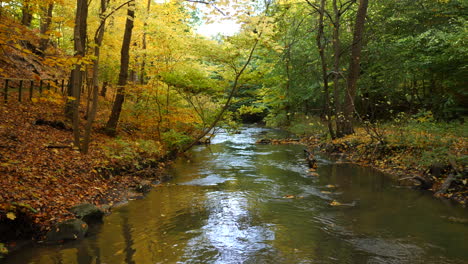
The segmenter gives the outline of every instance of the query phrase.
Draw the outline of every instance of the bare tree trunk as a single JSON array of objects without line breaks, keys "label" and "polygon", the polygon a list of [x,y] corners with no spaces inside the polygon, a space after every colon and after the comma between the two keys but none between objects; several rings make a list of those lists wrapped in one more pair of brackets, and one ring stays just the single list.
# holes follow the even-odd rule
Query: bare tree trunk
[{"label": "bare tree trunk", "polygon": [[341,102],[340,95],[341,91],[340,80],[340,66],[341,50],[340,31],[341,15],[340,11],[337,6],[337,0],[333,0],[334,18],[333,42],[334,56],[334,101],[335,113],[336,133],[336,137],[342,137],[342,125],[344,116],[341,107]]},{"label": "bare tree trunk", "polygon": [[291,45],[288,45],[288,48],[286,54],[286,59],[285,57],[286,62],[285,67],[287,79],[286,82],[286,105],[285,107],[287,120],[288,124],[286,125],[290,125],[291,120],[290,122],[291,116],[290,118],[291,106],[290,100],[291,76],[290,68],[291,66]]},{"label": "bare tree trunk", "polygon": [[129,61],[129,52],[132,32],[134,24],[135,12],[135,2],[133,1],[128,4],[127,18],[125,28],[124,36],[121,51],[121,63],[118,84],[117,93],[110,117],[106,125],[106,131],[109,135],[114,136],[116,135],[116,131],[121,112],[125,97],[125,86],[127,82],[128,77]]},{"label": "bare tree trunk", "polygon": [[167,130],[169,130],[171,125],[170,120],[170,118],[168,118],[169,113],[170,97],[170,85],[167,85],[166,94],[166,99],[165,112],[167,124]]},{"label": "bare tree trunk", "polygon": [[103,84],[100,94],[102,97],[106,97],[107,91],[108,82],[106,81],[104,81]]},{"label": "bare tree trunk", "polygon": [[335,138],[336,137],[333,129],[331,117],[332,115],[330,103],[330,97],[328,80],[327,67],[326,59],[325,54],[325,50],[326,44],[321,42],[324,34],[324,16],[325,10],[326,0],[321,0],[319,11],[319,25],[316,40],[317,46],[319,50],[320,59],[321,59],[322,76],[324,88],[325,104],[325,110],[328,128],[331,138]]},{"label": "bare tree trunk", "polygon": [[48,32],[50,29],[52,18],[53,13],[54,3],[50,3],[47,8],[43,8],[43,16],[45,16],[41,18],[41,24],[40,28],[41,38],[39,45],[39,49],[43,52],[46,50],[49,43],[49,36]]},{"label": "bare tree trunk", "polygon": [[345,120],[343,124],[343,134],[346,135],[354,133],[353,124],[353,115],[355,111],[354,99],[357,91],[357,83],[359,76],[363,34],[364,34],[364,27],[365,21],[368,5],[368,0],[359,0],[359,5],[356,17],[355,26],[353,36],[353,42],[352,46],[350,63],[349,68],[349,72],[347,82],[347,90],[345,96],[344,110],[344,114]]},{"label": "bare tree trunk", "polygon": [[[72,95],[74,98],[71,103],[72,111],[72,121],[74,140],[74,145],[80,149],[81,149],[80,138],[79,121],[79,112],[80,98],[82,86],[82,79],[81,64],[75,64],[73,69],[71,73],[71,86],[70,86]],[[77,8],[75,20],[74,37],[74,41],[75,57],[81,57],[85,56],[86,35],[88,10],[88,5],[87,0],[77,0]]]},{"label": "bare tree trunk", "polygon": [[30,1],[26,0],[23,2],[22,13],[22,17],[21,22],[24,26],[29,27],[31,26],[32,18],[31,10]]},{"label": "bare tree trunk", "polygon": [[[83,147],[82,151],[84,154],[88,153],[91,135],[92,125],[95,119],[98,105],[99,91],[99,71],[100,49],[104,36],[105,29],[105,18],[103,18],[100,23],[104,23],[100,28],[99,26],[98,32],[95,37],[95,43],[94,54],[95,58],[93,66],[93,70],[92,83],[93,87],[92,92],[92,104],[85,128],[84,136],[83,141]],[[105,14],[109,0],[101,0],[101,18]]]},{"label": "bare tree trunk", "polygon": [[[144,27],[144,31],[142,39],[142,44],[143,54],[141,67],[140,72],[140,82],[141,84],[145,84],[145,80],[146,74],[145,75],[146,59],[146,52],[145,54],[147,47],[147,39],[146,41],[147,35],[146,28],[148,24],[147,23],[145,20]],[[147,5],[147,15],[148,17],[151,7],[151,1],[153,0],[148,0]]]}]

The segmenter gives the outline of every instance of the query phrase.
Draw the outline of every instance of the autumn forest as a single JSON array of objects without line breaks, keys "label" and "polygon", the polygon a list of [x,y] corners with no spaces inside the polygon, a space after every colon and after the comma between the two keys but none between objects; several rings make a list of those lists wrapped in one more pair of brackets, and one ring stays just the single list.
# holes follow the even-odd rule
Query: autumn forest
[{"label": "autumn forest", "polygon": [[[149,188],[157,188],[172,177],[167,171],[177,157],[190,158],[194,147],[209,145],[218,133],[239,134],[245,126],[280,129],[292,135],[282,139],[261,138],[256,144],[301,144],[306,150],[309,173],[316,174],[316,155],[346,155],[348,161],[385,172],[399,184],[413,188],[429,190],[434,200],[443,199],[464,207],[468,196],[467,152],[468,56],[468,2],[460,0],[280,0],[240,1],[212,0],[1,0],[0,5],[0,186],[0,256],[17,248],[16,240],[69,240],[65,237],[52,238],[53,227],[76,216],[70,209],[79,204],[92,204],[107,214],[115,204],[138,197]],[[228,34],[222,27],[234,27]],[[330,206],[343,205],[333,200]],[[288,193],[285,198],[299,198]],[[202,28],[218,28],[208,32]]]}]

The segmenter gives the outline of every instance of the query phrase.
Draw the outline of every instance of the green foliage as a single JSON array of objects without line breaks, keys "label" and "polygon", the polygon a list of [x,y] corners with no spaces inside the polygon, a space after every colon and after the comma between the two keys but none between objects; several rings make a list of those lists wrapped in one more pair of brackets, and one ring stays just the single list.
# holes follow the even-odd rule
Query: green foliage
[{"label": "green foliage", "polygon": [[156,157],[161,154],[161,146],[159,142],[152,140],[147,140],[139,139],[134,141],[117,138],[106,143],[103,147],[105,154],[108,158],[124,162],[129,162],[134,163],[143,158],[147,158]]},{"label": "green foliage", "polygon": [[290,125],[287,113],[284,111],[274,111],[276,112],[271,111],[265,118],[266,125],[270,127],[284,127]]},{"label": "green foliage", "polygon": [[[380,120],[390,121],[400,112],[411,114],[417,113],[421,110],[431,111],[435,121],[461,120],[467,113],[466,105],[468,92],[465,88],[468,71],[466,64],[468,60],[468,40],[467,21],[464,11],[468,7],[465,1],[456,0],[444,1],[379,1],[371,1],[366,27],[365,44],[361,60],[361,70],[357,96],[355,105],[361,116],[373,122]],[[310,39],[315,39],[316,30],[309,30],[317,27],[317,18],[309,15],[312,10],[305,2],[294,2],[282,1],[275,4],[271,10],[274,21],[275,34],[259,50],[260,55],[254,59],[254,63],[261,72],[261,79],[251,81],[251,93],[246,95],[244,99],[260,97],[260,102],[270,112],[265,119],[270,126],[287,126],[291,121],[286,114],[291,113],[315,114],[322,113],[324,106],[324,96],[320,64],[316,44]],[[348,11],[342,14],[340,27],[341,55],[340,76],[346,78],[352,39],[352,28],[355,15],[354,5]],[[334,88],[332,67],[335,58],[332,44],[334,27],[329,17],[325,17],[325,38],[330,40],[325,47],[325,59],[329,69],[329,82],[332,98],[334,94]],[[330,1],[326,7],[327,11],[333,16],[333,9]],[[346,95],[342,90],[337,90],[338,100]],[[345,81],[341,78],[340,85],[345,87]]]},{"label": "green foliage", "polygon": [[421,111],[418,113],[410,116],[403,114],[399,114],[395,121],[385,124],[383,130],[392,131],[386,134],[389,145],[403,150],[406,152],[412,152],[419,157],[415,158],[408,155],[403,157],[406,161],[406,165],[420,167],[429,166],[433,164],[447,164],[450,159],[460,164],[467,164],[467,158],[462,151],[464,147],[462,139],[468,137],[468,125],[464,124],[435,122],[433,115],[431,111]]},{"label": "green foliage", "polygon": [[163,133],[162,135],[162,139],[165,144],[169,149],[170,150],[177,150],[189,143],[193,140],[192,138],[184,133],[178,132],[174,130],[170,130],[168,131]]},{"label": "green foliage", "polygon": [[266,117],[267,122],[267,126],[276,127],[281,127],[280,123],[283,124],[287,130],[297,135],[305,137],[312,136],[322,136],[327,134],[327,130],[326,127],[320,119],[314,116],[310,116],[301,114],[289,114],[285,113],[283,114],[274,116],[270,115]]}]

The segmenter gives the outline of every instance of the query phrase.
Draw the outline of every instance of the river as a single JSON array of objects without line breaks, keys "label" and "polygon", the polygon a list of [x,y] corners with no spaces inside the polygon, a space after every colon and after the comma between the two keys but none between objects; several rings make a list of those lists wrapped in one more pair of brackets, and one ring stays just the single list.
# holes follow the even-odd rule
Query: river
[{"label": "river", "polygon": [[255,143],[259,138],[285,137],[285,132],[263,128],[246,127],[238,134],[219,133],[209,146],[197,146],[190,153],[191,157],[177,160],[170,172],[174,179],[151,191],[144,199],[131,201],[105,218],[103,224],[93,230],[86,239],[57,246],[35,245],[14,253],[5,260],[7,264],[32,263],[44,264],[61,263],[97,264],[132,263],[138,264],[157,263],[357,263],[425,263],[468,263],[468,224],[458,223],[456,219],[468,219],[468,213],[466,209],[432,198],[430,194],[399,187],[388,177],[372,169],[318,157],[318,176],[310,176],[302,145],[260,145]]}]

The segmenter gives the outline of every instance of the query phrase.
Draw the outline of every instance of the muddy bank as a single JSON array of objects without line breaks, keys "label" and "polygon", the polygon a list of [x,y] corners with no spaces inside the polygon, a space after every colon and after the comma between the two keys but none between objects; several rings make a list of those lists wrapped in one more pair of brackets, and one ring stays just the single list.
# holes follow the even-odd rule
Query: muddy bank
[{"label": "muddy bank", "polygon": [[383,145],[379,143],[368,144],[359,141],[342,139],[333,141],[324,142],[314,137],[303,139],[303,141],[313,153],[321,152],[338,157],[340,160],[354,163],[364,166],[369,166],[386,173],[390,175],[401,185],[406,186],[410,186],[416,189],[431,191],[435,197],[453,200],[465,207],[468,200],[468,187],[467,183],[468,175],[468,171],[466,167],[451,160],[445,163],[437,163],[415,167],[407,166],[401,162],[403,157],[412,159],[417,164],[420,158],[408,147]]},{"label": "muddy bank", "polygon": [[[364,135],[354,135],[336,140],[324,140],[318,136],[304,137],[299,140],[286,139],[282,140],[263,138],[255,143],[260,144],[303,144],[309,149],[305,151],[306,158],[311,168],[315,166],[314,158],[314,154],[321,153],[335,157],[342,162],[350,162],[358,164],[362,166],[369,166],[388,174],[396,180],[399,185],[411,187],[415,189],[431,191],[435,197],[451,200],[465,206],[468,200],[468,169],[465,165],[457,163],[452,158],[444,162],[434,162],[429,164],[418,154],[418,150],[411,146],[384,144],[377,142],[373,143],[368,141]],[[421,164],[417,166],[411,166],[403,160],[409,160],[415,163]]]}]

